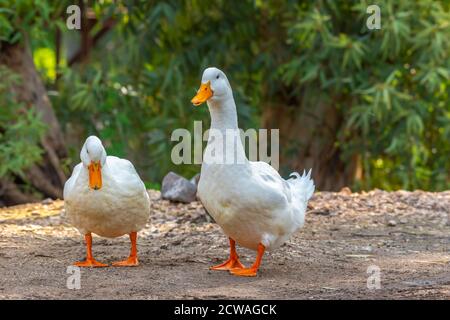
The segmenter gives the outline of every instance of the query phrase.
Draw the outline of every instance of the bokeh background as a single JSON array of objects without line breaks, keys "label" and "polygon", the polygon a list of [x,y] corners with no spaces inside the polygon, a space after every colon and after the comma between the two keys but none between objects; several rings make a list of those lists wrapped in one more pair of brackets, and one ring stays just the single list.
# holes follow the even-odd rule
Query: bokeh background
[{"label": "bokeh background", "polygon": [[[46,197],[61,198],[64,181],[79,160],[79,151],[87,135],[96,134],[103,140],[109,154],[132,160],[149,188],[158,188],[162,178],[168,171],[173,170],[189,178],[200,170],[200,165],[174,165],[169,157],[175,144],[169,140],[174,128],[193,129],[193,120],[202,120],[204,129],[210,127],[207,107],[193,108],[190,103],[205,67],[217,66],[226,72],[233,87],[241,128],[280,128],[280,172],[284,175],[311,167],[318,190],[338,190],[346,185],[353,190],[387,189],[419,189],[437,191],[450,188],[450,2],[430,0],[369,1],[224,1],[82,1],[0,0],[0,205],[28,202]],[[82,11],[81,30],[68,30],[66,8],[76,3]],[[381,30],[368,30],[366,8],[375,3],[381,8]]]}]

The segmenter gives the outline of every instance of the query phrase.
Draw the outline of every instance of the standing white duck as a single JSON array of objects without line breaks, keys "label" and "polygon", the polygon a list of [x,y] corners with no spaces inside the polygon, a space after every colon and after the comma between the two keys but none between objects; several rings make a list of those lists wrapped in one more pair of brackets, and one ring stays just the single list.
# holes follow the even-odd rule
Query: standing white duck
[{"label": "standing white duck", "polygon": [[137,266],[138,262],[136,242],[137,242],[137,232],[144,227],[148,219],[150,211],[150,201],[144,184],[130,161],[107,155],[100,139],[95,136],[90,136],[86,140],[80,153],[81,162],[74,169],[72,175],[67,181],[64,187],[65,210],[69,221],[85,236],[87,256],[85,261],[75,263],[76,266],[85,267],[106,267],[107,265],[94,260],[92,253],[92,233],[105,237],[111,238],[129,234],[131,242],[131,250],[129,258],[123,261],[113,263],[113,266]]},{"label": "standing white duck", "polygon": [[[291,178],[287,180],[283,179],[275,169],[265,162],[252,162],[247,160],[244,149],[238,135],[231,133],[238,131],[236,107],[230,84],[225,74],[217,68],[207,68],[203,74],[200,87],[196,95],[191,101],[196,107],[206,101],[211,115],[211,127],[207,145],[204,154],[197,194],[204,206],[229,237],[230,245],[230,258],[222,264],[212,267],[211,270],[227,270],[237,276],[256,276],[259,267],[265,250],[275,249],[285,242],[293,233],[303,226],[307,204],[314,191],[314,184],[310,177],[311,171],[301,176],[297,173],[291,174]],[[236,243],[247,248],[257,251],[256,262],[249,268],[245,268],[239,260],[235,247]],[[234,148],[234,161],[229,162],[228,158],[230,145]],[[214,161],[208,161],[207,156],[214,154]]]}]

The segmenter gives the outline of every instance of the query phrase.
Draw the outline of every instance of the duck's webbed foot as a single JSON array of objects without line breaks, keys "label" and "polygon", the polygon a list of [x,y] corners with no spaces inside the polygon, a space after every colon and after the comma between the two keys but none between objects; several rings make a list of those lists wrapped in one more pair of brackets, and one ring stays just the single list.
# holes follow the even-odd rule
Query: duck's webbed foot
[{"label": "duck's webbed foot", "polygon": [[85,239],[87,256],[85,261],[78,262],[74,263],[75,266],[82,267],[106,267],[109,265],[101,263],[97,261],[93,258],[92,249],[92,237],[91,233],[87,233],[86,235],[85,233]]},{"label": "duck's webbed foot", "polygon": [[257,273],[258,269],[251,267],[250,268],[236,269],[234,269],[230,270],[230,273],[237,276],[244,276],[253,277],[257,275]]},{"label": "duck's webbed foot", "polygon": [[210,270],[223,271],[227,271],[235,269],[242,269],[246,267],[239,261],[239,258],[236,251],[235,242],[232,238],[229,238],[230,244],[230,258],[225,262],[221,264],[214,266],[210,267]]},{"label": "duck's webbed foot", "polygon": [[265,251],[265,246],[260,243],[258,246],[257,255],[255,262],[250,268],[236,269],[234,269],[230,270],[230,273],[237,276],[242,276],[253,277],[257,275],[257,272],[261,263],[262,257]]},{"label": "duck's webbed foot", "polygon": [[131,248],[130,255],[126,260],[115,262],[111,265],[113,266],[118,267],[135,267],[139,265],[137,254],[137,232],[131,232],[129,235],[131,243]]},{"label": "duck's webbed foot", "polygon": [[74,265],[80,267],[108,267],[108,265],[106,264],[101,263],[92,258],[87,258],[85,261],[75,262]]},{"label": "duck's webbed foot", "polygon": [[221,264],[214,266],[210,267],[210,270],[223,271],[227,271],[235,269],[242,269],[246,267],[241,263],[237,257],[233,259],[230,257],[227,261]]},{"label": "duck's webbed foot", "polygon": [[130,256],[129,258],[125,260],[112,263],[112,266],[119,267],[129,267],[138,266],[139,264],[137,256],[136,257],[132,257]]}]

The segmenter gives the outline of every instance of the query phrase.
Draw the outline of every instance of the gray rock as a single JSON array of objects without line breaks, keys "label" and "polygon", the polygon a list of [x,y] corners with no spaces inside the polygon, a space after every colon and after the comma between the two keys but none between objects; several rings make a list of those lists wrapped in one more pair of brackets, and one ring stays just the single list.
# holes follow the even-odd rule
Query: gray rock
[{"label": "gray rock", "polygon": [[44,205],[48,205],[53,203],[53,200],[51,198],[47,198],[45,199],[40,202]]},{"label": "gray rock", "polygon": [[197,190],[196,185],[183,177],[173,172],[169,172],[164,178],[162,182],[161,193],[162,198],[167,200],[179,202],[188,203],[196,201],[196,194]]},{"label": "gray rock", "polygon": [[198,186],[198,183],[200,179],[200,175],[199,173],[197,174],[190,179],[190,182],[197,186]]}]

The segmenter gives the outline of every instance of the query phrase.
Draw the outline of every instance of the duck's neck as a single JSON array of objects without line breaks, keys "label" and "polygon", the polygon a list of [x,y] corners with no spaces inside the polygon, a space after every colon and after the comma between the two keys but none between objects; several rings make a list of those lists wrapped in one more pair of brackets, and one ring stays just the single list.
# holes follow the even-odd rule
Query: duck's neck
[{"label": "duck's neck", "polygon": [[208,107],[210,112],[211,118],[211,129],[214,129],[226,132],[226,129],[238,129],[238,122],[237,117],[236,106],[232,96],[224,100],[218,101],[208,101]]},{"label": "duck's neck", "polygon": [[[223,150],[223,154],[228,156],[232,151],[235,156],[235,159],[241,159],[236,161],[240,164],[248,162],[240,137],[240,132],[238,126],[237,112],[235,102],[232,95],[229,97],[220,101],[208,101],[208,106],[211,118],[211,131],[220,132],[222,139],[219,139],[210,133],[208,140],[207,148],[215,148],[215,150]],[[227,149],[231,147],[232,149]]]}]

